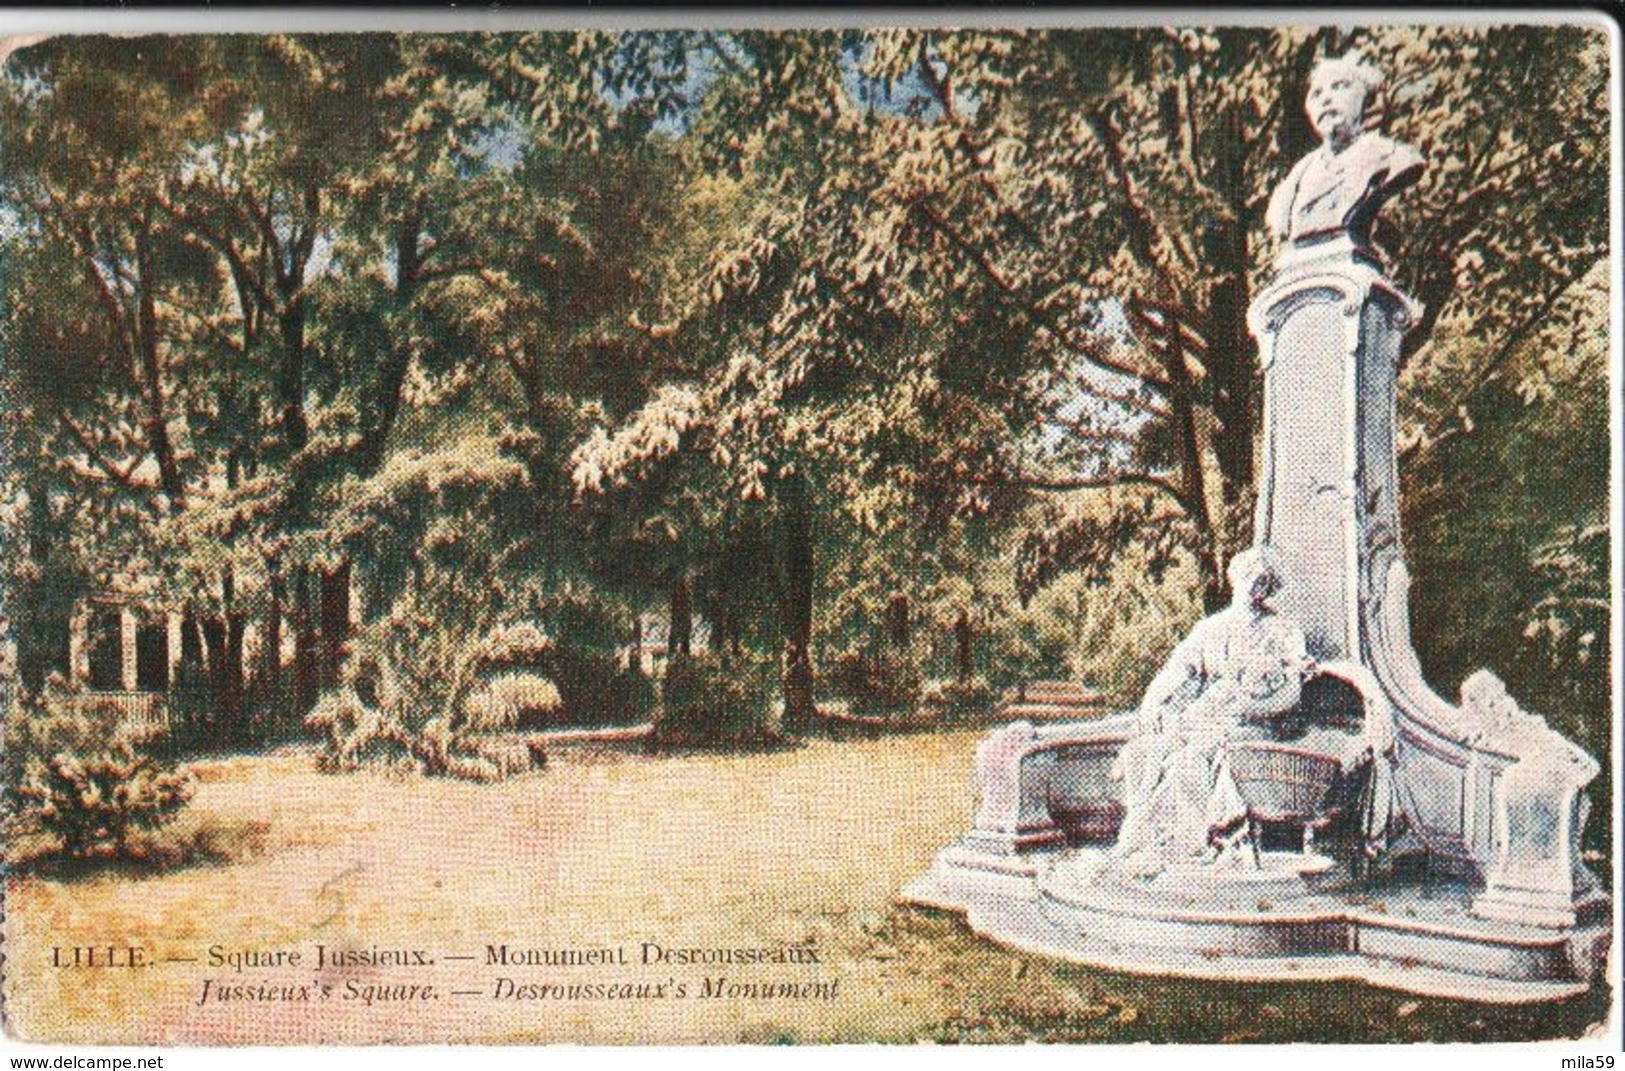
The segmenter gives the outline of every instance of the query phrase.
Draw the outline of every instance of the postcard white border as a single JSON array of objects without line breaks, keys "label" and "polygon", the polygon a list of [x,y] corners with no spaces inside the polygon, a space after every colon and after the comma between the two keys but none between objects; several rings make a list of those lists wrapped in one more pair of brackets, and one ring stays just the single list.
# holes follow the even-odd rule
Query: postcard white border
[{"label": "postcard white border", "polygon": [[[1622,118],[1621,27],[1603,11],[1587,8],[1449,7],[1271,8],[1177,6],[1125,8],[893,8],[873,10],[787,6],[769,10],[730,8],[591,8],[532,11],[505,9],[270,8],[245,10],[64,8],[0,9],[0,62],[21,39],[41,34],[108,34],[326,32],[488,32],[524,30],[741,28],[786,30],[838,26],[1090,28],[1182,24],[1265,27],[1284,25],[1590,25],[1608,33],[1611,53],[1610,380],[1612,587],[1616,609],[1624,602],[1625,501],[1620,482],[1625,471],[1625,263],[1621,208]],[[1621,997],[1621,834],[1625,827],[1620,763],[1625,630],[1616,611],[1612,621],[1612,768],[1614,772],[1614,939],[1609,968],[1614,989],[1611,1020],[1604,1035],[1593,1039],[1509,1044],[1389,1045],[1165,1045],[925,1046],[671,1047],[501,1046],[149,1048],[25,1044],[0,1035],[0,1066],[9,1070],[17,1058],[164,1057],[164,1071],[284,1071],[294,1064],[304,1071],[383,1067],[420,1071],[625,1067],[704,1068],[708,1071],[788,1071],[825,1066],[831,1058],[860,1067],[925,1067],[945,1071],[1021,1062],[1020,1071],[1077,1071],[1082,1060],[1090,1070],[1178,1065],[1193,1061],[1221,1068],[1320,1070],[1438,1068],[1469,1059],[1476,1071],[1560,1069],[1562,1057],[1613,1055],[1617,1071],[1625,1071]]]}]

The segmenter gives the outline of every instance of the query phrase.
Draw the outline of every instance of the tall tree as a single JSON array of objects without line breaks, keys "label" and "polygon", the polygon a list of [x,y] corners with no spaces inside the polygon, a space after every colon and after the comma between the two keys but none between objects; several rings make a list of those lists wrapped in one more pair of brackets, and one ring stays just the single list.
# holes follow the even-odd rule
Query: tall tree
[{"label": "tall tree", "polygon": [[[1391,73],[1386,126],[1435,162],[1416,195],[1401,203],[1383,241],[1398,264],[1398,278],[1429,310],[1405,342],[1408,361],[1425,352],[1441,317],[1469,315],[1491,336],[1484,350],[1491,365],[1596,258],[1602,242],[1604,65],[1596,36],[1578,29],[1502,29],[1057,32],[1014,34],[887,33],[876,36],[870,67],[891,86],[915,86],[919,112],[942,130],[895,149],[889,175],[865,196],[900,198],[915,225],[897,229],[893,247],[915,242],[959,263],[961,300],[978,290],[997,298],[976,306],[984,323],[1004,324],[1008,344],[1051,349],[1052,380],[1032,379],[1025,387],[1046,390],[1057,440],[1083,449],[1059,452],[1046,473],[1011,465],[988,477],[1046,490],[1096,486],[1152,489],[1164,505],[1134,523],[1155,533],[1174,521],[1202,565],[1208,604],[1219,600],[1223,551],[1245,537],[1257,420],[1256,349],[1243,316],[1269,259],[1258,241],[1267,192],[1310,142],[1299,98],[1314,58],[1358,46]],[[1109,553],[1109,539],[1075,538],[1079,553]]]}]

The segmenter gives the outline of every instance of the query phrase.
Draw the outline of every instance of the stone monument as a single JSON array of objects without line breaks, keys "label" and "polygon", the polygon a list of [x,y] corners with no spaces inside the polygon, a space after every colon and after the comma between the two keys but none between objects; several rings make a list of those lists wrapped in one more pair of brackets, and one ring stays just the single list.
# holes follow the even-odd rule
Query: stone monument
[{"label": "stone monument", "polygon": [[1579,856],[1595,759],[1517,705],[1493,673],[1474,673],[1452,705],[1425,683],[1409,636],[1408,583],[1399,529],[1395,396],[1400,341],[1421,310],[1389,280],[1372,231],[1384,203],[1419,177],[1425,164],[1414,149],[1366,129],[1366,105],[1382,76],[1353,55],[1322,61],[1313,72],[1305,110],[1322,143],[1293,167],[1270,201],[1266,222],[1282,244],[1273,279],[1248,311],[1263,363],[1264,413],[1254,547],[1231,562],[1232,607],[1200,623],[1166,662],[1137,711],[1093,721],[1035,727],[1021,721],[993,733],[978,751],[976,774],[982,802],[972,829],[904,893],[910,900],[964,912],[973,929],[1003,943],[1108,968],[1219,978],[1270,979],[1356,978],[1409,991],[1513,1002],[1554,999],[1586,989],[1611,941],[1611,903]]}]

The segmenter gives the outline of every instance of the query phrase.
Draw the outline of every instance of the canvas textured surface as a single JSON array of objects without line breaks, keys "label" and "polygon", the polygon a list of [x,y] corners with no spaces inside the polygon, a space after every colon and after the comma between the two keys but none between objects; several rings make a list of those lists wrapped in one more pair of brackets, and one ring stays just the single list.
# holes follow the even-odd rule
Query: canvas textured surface
[{"label": "canvas textured surface", "polygon": [[0,41],[0,696],[5,700],[3,1018],[14,1041],[55,1045],[1482,1042],[1617,1038],[1610,435],[1614,52],[1600,23],[1498,25],[533,30],[487,33],[37,34]]}]

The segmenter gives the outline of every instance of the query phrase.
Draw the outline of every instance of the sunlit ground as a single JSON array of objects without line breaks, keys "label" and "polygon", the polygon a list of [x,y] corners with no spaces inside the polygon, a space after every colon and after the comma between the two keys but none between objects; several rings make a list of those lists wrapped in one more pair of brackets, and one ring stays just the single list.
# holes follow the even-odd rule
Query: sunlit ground
[{"label": "sunlit ground", "polygon": [[[235,861],[189,867],[156,877],[14,878],[6,896],[5,995],[10,1031],[24,1039],[74,1043],[415,1042],[1018,1041],[1500,1040],[1581,1035],[1606,1016],[1607,992],[1522,1010],[1427,999],[1352,985],[1227,985],[1113,975],[1009,952],[971,936],[954,916],[894,906],[894,897],[969,820],[969,761],[980,731],[966,730],[807,746],[773,753],[652,757],[630,752],[558,751],[547,770],[494,786],[369,773],[335,776],[316,773],[311,753],[299,750],[199,764],[199,791],[175,835],[204,839]],[[205,979],[291,983],[432,983],[442,995],[425,1003],[360,1005],[355,1001],[196,1004]],[[92,972],[52,968],[52,947],[145,945],[160,957],[207,957],[207,949],[303,949],[308,961],[298,970],[233,972],[198,962]],[[812,946],[821,964],[719,967],[636,963],[644,941],[672,948]],[[521,983],[682,983],[686,999],[525,1001],[492,997],[499,976]],[[486,947],[506,943],[511,949],[625,946],[635,962],[623,967],[487,967]],[[431,969],[309,970],[315,945],[422,950],[437,961]],[[733,982],[836,982],[831,1000],[698,999],[692,994],[718,974]]]}]

